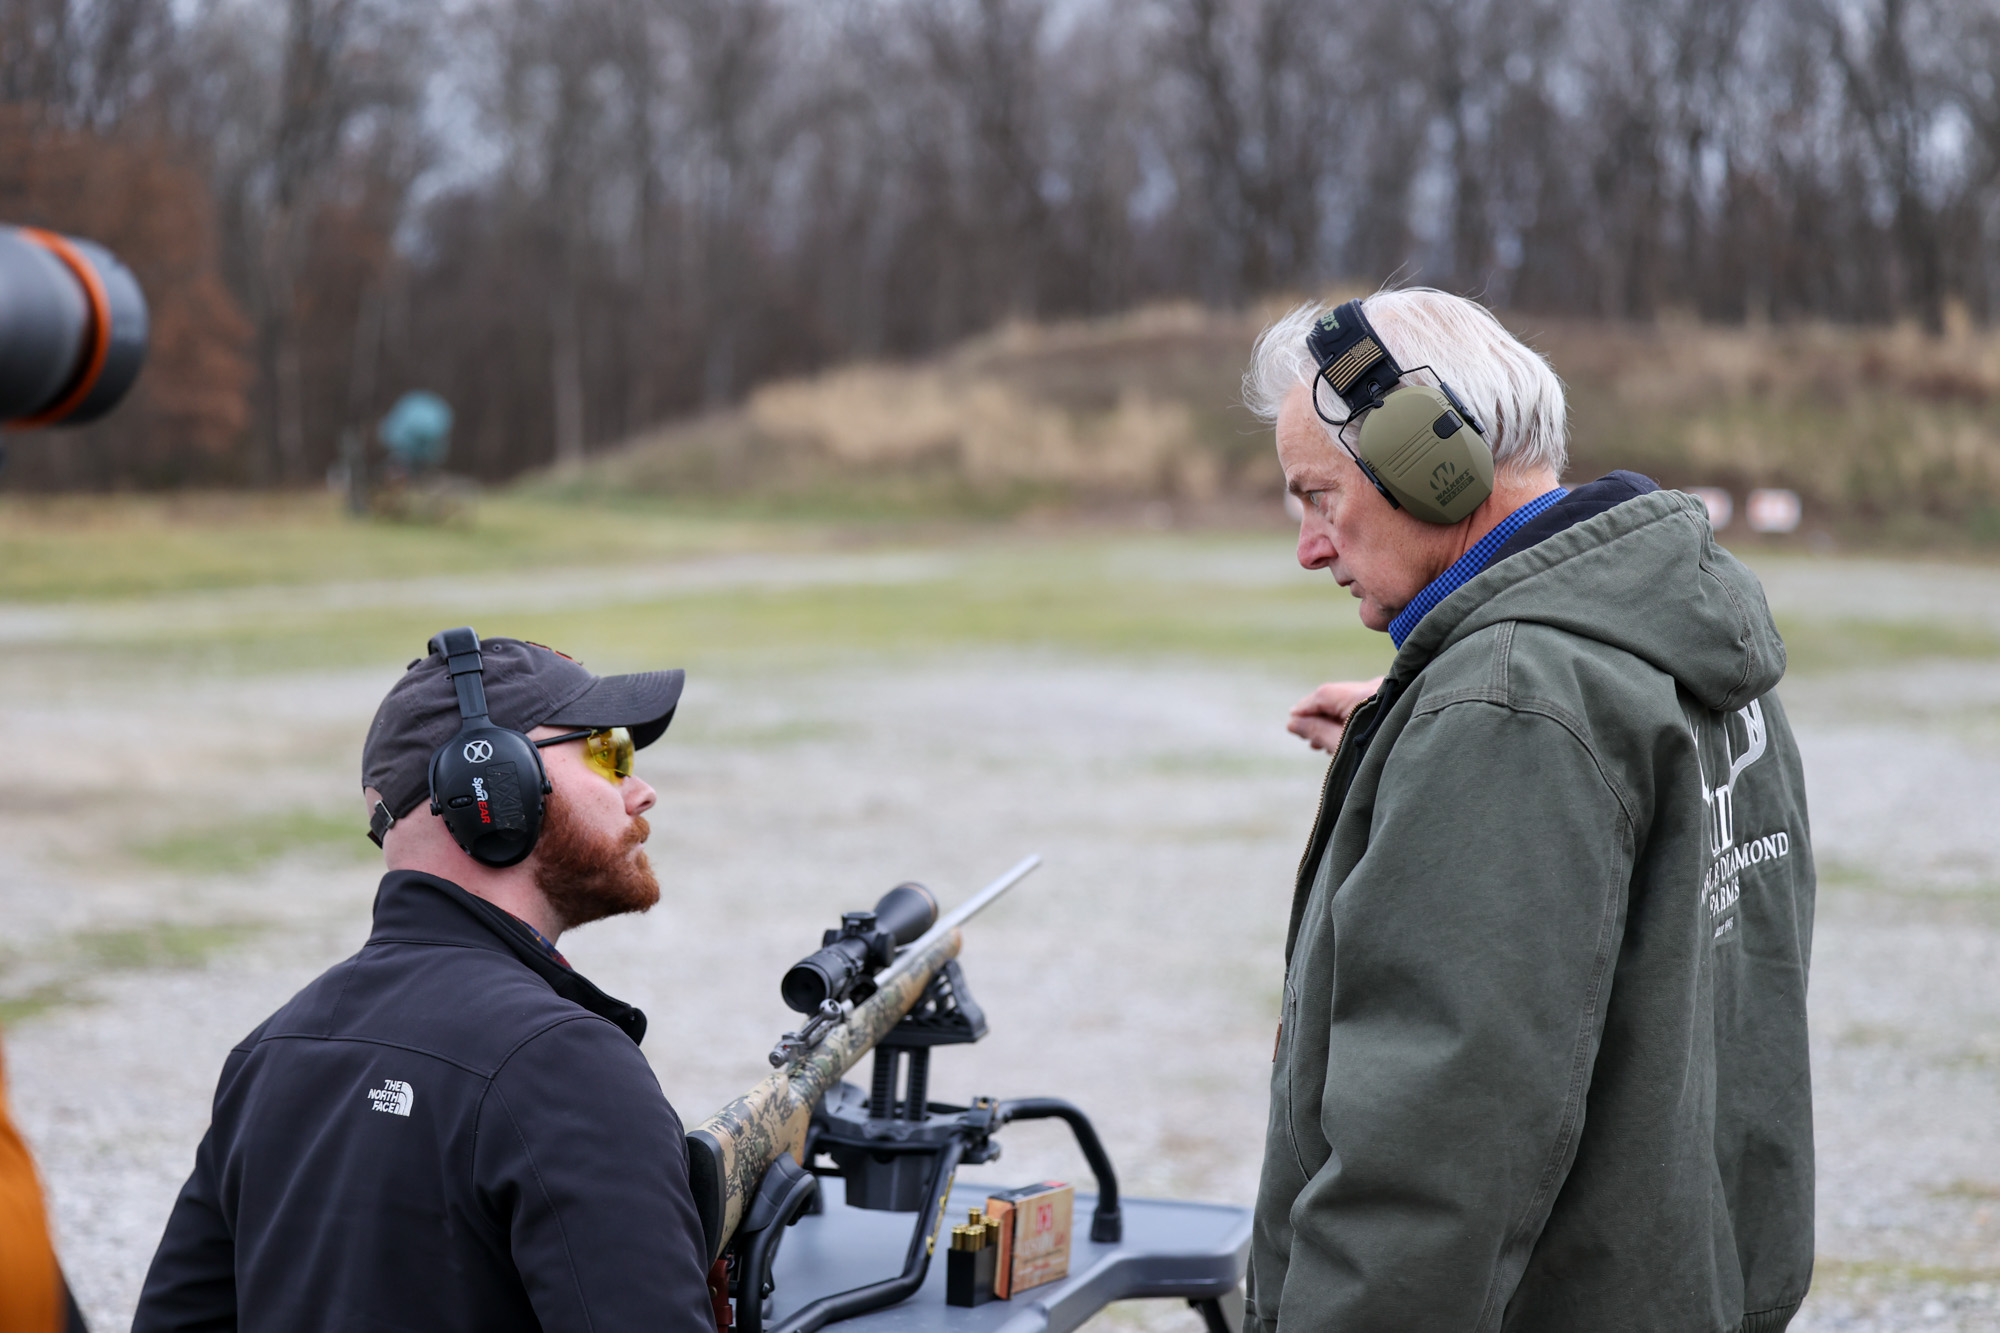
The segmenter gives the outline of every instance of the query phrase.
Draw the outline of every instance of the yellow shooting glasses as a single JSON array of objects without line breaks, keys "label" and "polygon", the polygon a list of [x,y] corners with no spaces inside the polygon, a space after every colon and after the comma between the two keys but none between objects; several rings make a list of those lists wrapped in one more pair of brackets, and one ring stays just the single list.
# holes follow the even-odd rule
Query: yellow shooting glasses
[{"label": "yellow shooting glasses", "polygon": [[629,732],[624,726],[604,729],[579,730],[535,741],[536,749],[576,740],[585,741],[585,760],[591,768],[612,783],[619,783],[632,774],[636,748]]}]

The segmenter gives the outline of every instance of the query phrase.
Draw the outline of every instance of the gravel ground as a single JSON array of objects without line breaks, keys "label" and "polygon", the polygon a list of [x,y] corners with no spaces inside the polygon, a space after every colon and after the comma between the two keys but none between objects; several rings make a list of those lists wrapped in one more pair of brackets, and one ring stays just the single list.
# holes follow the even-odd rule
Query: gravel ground
[{"label": "gravel ground", "polygon": [[[673,732],[641,762],[662,795],[653,842],[667,896],[648,917],[595,924],[564,941],[583,971],[654,1016],[646,1053],[690,1122],[762,1075],[763,1053],[786,1022],[775,979],[839,913],[912,876],[956,900],[1031,849],[1049,863],[971,930],[964,966],[993,1028],[979,1048],[939,1053],[937,1096],[1058,1094],[1091,1110],[1132,1192],[1247,1201],[1254,1191],[1290,876],[1315,802],[1322,763],[1281,730],[1300,681],[1224,666],[1141,668],[1072,657],[986,654],[966,659],[694,679]],[[250,875],[172,876],[106,846],[113,809],[128,840],[232,817],[222,799],[272,813],[350,799],[359,734],[395,669],[222,679],[150,676],[87,654],[53,674],[35,657],[0,665],[0,727],[23,762],[0,778],[0,904],[14,929],[5,993],[57,985],[62,1001],[12,1026],[6,1044],[15,1110],[44,1163],[65,1262],[95,1328],[124,1328],[150,1253],[203,1127],[214,1076],[230,1043],[364,936],[373,876],[366,862],[331,850],[285,858]],[[1813,994],[1820,1171],[1820,1274],[1799,1330],[2000,1329],[2000,854],[1990,840],[1992,793],[2000,789],[2000,670],[1962,663],[1799,679],[1784,688],[1806,754],[1822,888]],[[174,966],[85,966],[65,950],[80,929],[161,921],[232,924],[234,942]],[[1771,582],[1778,607],[1866,615],[1856,582],[1893,587],[1894,569],[1864,566],[1855,580],[1782,565]],[[1053,1129],[1010,1129],[1001,1170],[1024,1178],[1083,1169]],[[0,609],[0,634],[49,643],[96,633],[85,611],[36,620]],[[2000,574],[1951,569],[1956,603],[1996,615]],[[1187,1313],[1152,1306],[1111,1311],[1111,1322],[1189,1328]],[[903,566],[876,563],[854,577],[901,578]]]}]

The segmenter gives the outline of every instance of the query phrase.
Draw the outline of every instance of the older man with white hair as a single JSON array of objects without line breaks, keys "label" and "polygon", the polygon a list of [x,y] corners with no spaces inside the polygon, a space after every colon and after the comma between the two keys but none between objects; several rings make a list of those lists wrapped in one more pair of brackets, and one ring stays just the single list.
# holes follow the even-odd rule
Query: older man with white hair
[{"label": "older man with white hair", "polygon": [[1249,1289],[1252,1322],[1274,1330],[1777,1330],[1787,1325],[1807,1290],[1812,1260],[1813,1157],[1805,1005],[1814,881],[1799,755],[1775,694],[1785,653],[1755,576],[1715,544],[1700,502],[1624,471],[1566,491],[1564,394],[1550,367],[1475,303],[1432,290],[1406,290],[1292,312],[1262,335],[1244,382],[1248,404],[1274,424],[1288,490],[1302,502],[1299,563],[1330,571],[1398,650],[1383,679],[1325,685],[1295,710],[1292,729],[1335,754],[1295,890]]}]

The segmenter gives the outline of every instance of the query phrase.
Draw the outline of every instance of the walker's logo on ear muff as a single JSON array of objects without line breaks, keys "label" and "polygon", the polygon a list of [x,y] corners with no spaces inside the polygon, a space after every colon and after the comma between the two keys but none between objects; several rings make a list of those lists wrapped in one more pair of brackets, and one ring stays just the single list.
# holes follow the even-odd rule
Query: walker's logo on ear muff
[{"label": "walker's logo on ear muff", "polygon": [[488,741],[478,740],[467,744],[463,749],[464,756],[469,762],[478,763],[486,763],[492,759],[492,746]]},{"label": "walker's logo on ear muff", "polygon": [[1461,470],[1448,460],[1433,469],[1430,482],[1436,504],[1440,510],[1449,509],[1456,500],[1478,481],[1476,474],[1469,469]]},{"label": "walker's logo on ear muff", "polygon": [[1460,470],[1447,461],[1439,465],[1433,472],[1431,483],[1436,503],[1440,509],[1447,509],[1478,481],[1476,474],[1469,469]]}]

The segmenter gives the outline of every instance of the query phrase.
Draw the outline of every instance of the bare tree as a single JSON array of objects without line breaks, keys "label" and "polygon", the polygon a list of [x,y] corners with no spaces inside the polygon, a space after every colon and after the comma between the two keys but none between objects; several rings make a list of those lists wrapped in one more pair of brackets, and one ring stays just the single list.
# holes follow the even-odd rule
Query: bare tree
[{"label": "bare tree", "polygon": [[1335,145],[1355,140],[1357,130],[1376,119],[1367,103],[1342,85],[1347,68],[1341,34],[1353,30],[1324,0],[1169,0],[1163,57],[1184,83],[1184,165],[1179,193],[1208,225],[1211,299],[1236,300],[1305,278],[1322,267],[1320,251],[1322,186],[1336,165]]},{"label": "bare tree", "polygon": [[1898,292],[1930,330],[1941,328],[1944,292],[1938,224],[1923,159],[1927,137],[1939,114],[1939,101],[1948,91],[1924,57],[1943,34],[1926,30],[1927,7],[1904,0],[1882,0],[1862,8],[1826,5],[1819,11],[1831,56],[1844,77],[1851,112],[1864,133],[1879,179],[1877,187],[1889,197],[1893,212],[1892,233],[1902,269]]},{"label": "bare tree", "polygon": [[701,380],[704,405],[713,406],[732,400],[742,384],[740,365],[750,293],[753,216],[785,145],[782,133],[773,134],[773,99],[781,12],[772,0],[672,0],[671,14],[682,53],[678,68],[681,95],[677,100],[681,126],[688,138],[681,164],[693,224],[684,253],[685,287],[702,313],[705,332]]},{"label": "bare tree", "polygon": [[[457,0],[448,14],[419,0],[0,0],[0,194],[10,218],[95,227],[138,248],[195,393],[128,418],[144,441],[106,435],[56,471],[17,465],[6,484],[83,485],[205,479],[309,480],[404,388],[435,388],[458,410],[455,465],[495,478],[585,454],[654,420],[735,402],[760,380],[848,357],[918,355],[1006,319],[1096,313],[1162,297],[1232,304],[1339,280],[1432,282],[1526,309],[1644,318],[1675,308],[1717,318],[1988,319],[2000,312],[2000,16],[1990,0],[811,0]],[[180,220],[178,240],[119,211],[150,208]]]},{"label": "bare tree", "polygon": [[[340,185],[342,158],[355,156],[357,132],[376,111],[406,108],[413,96],[409,66],[418,36],[412,14],[387,7],[387,0],[288,0],[269,73],[258,70],[258,60],[225,40],[219,47],[243,57],[221,72],[237,81],[236,101],[223,113],[238,122],[235,150],[219,167],[223,190],[247,254],[239,270],[258,333],[260,394],[267,441],[262,463],[267,478],[294,482],[308,475],[307,337],[302,286],[314,256],[314,228]],[[210,17],[217,24],[244,21],[251,16],[240,12]]]}]

